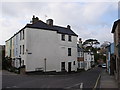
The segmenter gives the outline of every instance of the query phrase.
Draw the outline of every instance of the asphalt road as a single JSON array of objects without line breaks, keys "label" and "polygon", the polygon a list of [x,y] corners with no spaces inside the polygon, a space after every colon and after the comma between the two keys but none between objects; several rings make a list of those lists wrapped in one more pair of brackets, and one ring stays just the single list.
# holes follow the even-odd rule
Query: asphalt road
[{"label": "asphalt road", "polygon": [[2,76],[2,88],[57,88],[72,89],[72,88],[76,89],[80,88],[81,83],[83,83],[83,88],[93,88],[95,86],[97,78],[98,78],[100,73],[101,73],[103,69],[98,67],[92,69],[87,71],[83,71],[79,73],[70,74],[62,75],[25,75],[9,74],[7,73],[6,75],[5,72]]}]

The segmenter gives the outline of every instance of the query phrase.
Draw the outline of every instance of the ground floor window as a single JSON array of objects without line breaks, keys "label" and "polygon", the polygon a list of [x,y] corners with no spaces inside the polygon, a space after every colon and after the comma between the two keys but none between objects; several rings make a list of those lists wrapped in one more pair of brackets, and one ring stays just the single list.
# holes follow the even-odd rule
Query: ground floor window
[{"label": "ground floor window", "polygon": [[78,62],[78,66],[80,69],[80,62]]},{"label": "ground floor window", "polygon": [[22,65],[24,65],[24,60],[22,60]]}]

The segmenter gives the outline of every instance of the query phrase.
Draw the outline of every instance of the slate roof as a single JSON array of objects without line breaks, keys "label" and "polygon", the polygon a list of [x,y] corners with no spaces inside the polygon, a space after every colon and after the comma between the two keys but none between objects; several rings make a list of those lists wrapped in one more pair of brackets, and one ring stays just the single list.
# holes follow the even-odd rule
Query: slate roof
[{"label": "slate roof", "polygon": [[57,33],[65,34],[69,35],[78,36],[78,35],[74,33],[71,29],[69,29],[66,27],[57,26],[53,25],[52,26],[47,24],[40,20],[39,21],[33,24],[28,24],[24,27],[33,28],[42,29],[54,31],[57,31]]},{"label": "slate roof", "polygon": [[110,33],[114,33],[117,26],[119,22],[120,24],[120,19],[116,21],[115,21],[112,28],[112,32]]},{"label": "slate roof", "polygon": [[80,52],[84,52],[85,50],[84,49],[79,47],[79,44],[77,44],[77,51]]}]

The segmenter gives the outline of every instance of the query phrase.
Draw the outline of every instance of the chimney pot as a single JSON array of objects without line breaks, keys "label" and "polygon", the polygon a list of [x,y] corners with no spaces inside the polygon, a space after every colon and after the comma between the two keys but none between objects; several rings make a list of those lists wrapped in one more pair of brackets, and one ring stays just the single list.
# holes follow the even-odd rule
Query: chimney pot
[{"label": "chimney pot", "polygon": [[82,40],[83,39],[79,38],[79,47],[82,48]]},{"label": "chimney pot", "polygon": [[71,29],[71,26],[69,25],[66,26],[68,27],[66,28]]},{"label": "chimney pot", "polygon": [[48,19],[47,21],[46,19],[46,23],[51,26],[53,26],[53,20],[52,19]]},{"label": "chimney pot", "polygon": [[37,23],[35,22],[39,21],[39,18],[37,16],[36,18],[34,14],[33,16],[32,20],[32,24]]}]

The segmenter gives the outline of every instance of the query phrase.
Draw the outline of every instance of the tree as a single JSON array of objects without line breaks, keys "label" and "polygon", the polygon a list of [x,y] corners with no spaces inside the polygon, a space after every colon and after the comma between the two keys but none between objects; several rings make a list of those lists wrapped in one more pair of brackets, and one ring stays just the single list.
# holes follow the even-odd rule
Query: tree
[{"label": "tree", "polygon": [[104,41],[102,45],[101,44],[101,48],[104,48],[110,45],[110,42],[108,41]]},{"label": "tree", "polygon": [[93,51],[94,47],[92,46],[97,45],[101,43],[97,40],[95,39],[88,39],[83,43],[83,47],[84,45],[88,51],[89,50]]}]

